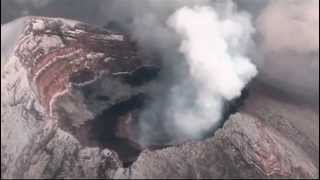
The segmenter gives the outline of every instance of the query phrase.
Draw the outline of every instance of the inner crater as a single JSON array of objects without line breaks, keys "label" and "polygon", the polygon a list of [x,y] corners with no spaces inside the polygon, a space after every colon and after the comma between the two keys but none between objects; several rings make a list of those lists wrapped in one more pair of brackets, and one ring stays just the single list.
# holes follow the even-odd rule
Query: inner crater
[{"label": "inner crater", "polygon": [[[94,82],[87,84],[77,82],[82,82],[80,77],[91,77],[87,80],[93,79],[94,73],[85,71],[72,76],[72,82],[76,82],[69,96],[61,99],[59,112],[61,119],[59,123],[61,128],[69,132],[75,136],[83,146],[92,147],[108,148],[116,152],[126,168],[131,165],[137,158],[141,151],[147,148],[152,150],[175,145],[175,143],[169,143],[168,139],[162,131],[160,124],[158,128],[161,135],[160,141],[148,144],[141,144],[139,135],[141,126],[140,117],[141,113],[152,104],[155,99],[150,95],[146,89],[152,82],[157,84],[157,74],[160,68],[148,66],[145,68],[143,67],[137,68],[136,72],[114,74],[113,76],[103,75]],[[248,94],[248,88],[245,88],[239,98],[225,104],[224,113],[221,122],[220,128],[226,119],[232,114],[236,112],[243,103]],[[77,114],[74,110],[72,115],[65,110],[73,106],[77,107]],[[215,129],[212,129],[204,138],[213,136]],[[84,116],[84,112],[89,112],[92,114]],[[87,119],[80,120],[82,117]]]}]

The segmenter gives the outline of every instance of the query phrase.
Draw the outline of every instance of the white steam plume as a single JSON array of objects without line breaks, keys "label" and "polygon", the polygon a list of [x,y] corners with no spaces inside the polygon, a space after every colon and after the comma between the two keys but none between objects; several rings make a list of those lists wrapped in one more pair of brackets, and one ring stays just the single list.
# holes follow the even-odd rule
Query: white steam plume
[{"label": "white steam plume", "polygon": [[221,117],[222,107],[224,100],[231,100],[241,95],[241,91],[251,78],[257,74],[256,68],[245,55],[246,47],[251,40],[251,34],[255,31],[250,23],[250,19],[247,14],[230,12],[228,16],[223,19],[219,19],[218,15],[212,7],[199,7],[189,8],[185,7],[176,11],[170,18],[168,24],[183,38],[179,51],[184,54],[185,58],[190,68],[190,73],[191,79],[196,87],[195,99],[191,106],[184,104],[184,98],[188,99],[190,97],[181,97],[181,93],[185,87],[177,85],[172,93],[172,108],[169,107],[169,113],[173,115],[174,126],[178,131],[178,138],[182,132],[182,137],[195,138],[199,138],[208,130],[214,127],[219,121]]},{"label": "white steam plume", "polygon": [[[139,116],[140,127],[140,143],[145,144],[179,142],[189,139],[197,139],[202,137],[207,131],[215,128],[222,118],[224,104],[240,95],[243,88],[257,72],[254,66],[247,57],[248,48],[252,47],[254,43],[251,39],[254,29],[251,24],[250,16],[246,13],[237,11],[232,1],[186,0],[147,0],[131,1],[127,0],[101,1],[93,1],[86,5],[87,1],[80,1],[87,6],[86,10],[81,6],[74,5],[73,8],[63,8],[66,1],[55,1],[49,0],[48,5],[38,9],[32,8],[31,14],[63,16],[101,25],[109,22],[110,28],[112,23],[130,33],[131,37],[137,42],[142,52],[161,58],[164,66],[158,80],[150,90],[150,95],[155,99]],[[90,9],[98,14],[91,13]]]},{"label": "white steam plume", "polygon": [[[241,91],[245,86],[258,72],[255,67],[246,56],[248,46],[253,43],[251,37],[254,32],[254,29],[251,24],[249,15],[243,12],[236,12],[234,7],[231,3],[224,9],[226,10],[223,14],[219,14],[214,8],[208,6],[182,7],[175,11],[169,18],[167,22],[167,26],[175,31],[172,35],[178,36],[180,47],[173,50],[183,56],[167,56],[165,60],[173,66],[180,64],[173,61],[177,59],[187,64],[187,73],[180,77],[174,77],[178,80],[171,86],[165,103],[163,113],[165,117],[162,121],[164,130],[169,136],[172,143],[182,142],[188,139],[198,139],[203,137],[209,130],[213,130],[221,121],[224,103],[233,99],[241,95]],[[156,106],[142,118],[142,126],[141,143],[154,143],[154,138],[150,135],[159,129],[159,126],[151,126],[155,123],[150,114],[154,114],[160,106]],[[185,70],[180,65],[180,71]]]},{"label": "white steam plume", "polygon": [[244,49],[250,40],[250,36],[254,30],[245,14],[233,15],[224,20],[220,20],[214,10],[209,7],[196,7],[194,8],[183,8],[177,11],[168,21],[169,25],[173,27],[183,38],[180,48],[180,52],[184,54],[190,66],[190,73],[192,77],[209,91],[216,95],[225,99],[230,100],[240,95],[242,90],[245,85],[256,73],[255,67],[243,53]]}]

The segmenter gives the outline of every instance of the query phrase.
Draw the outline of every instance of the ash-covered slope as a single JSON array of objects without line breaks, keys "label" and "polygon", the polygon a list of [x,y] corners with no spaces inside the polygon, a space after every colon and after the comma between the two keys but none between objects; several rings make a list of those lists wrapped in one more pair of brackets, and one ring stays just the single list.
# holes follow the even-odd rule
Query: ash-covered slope
[{"label": "ash-covered slope", "polygon": [[[252,106],[231,117],[222,129],[218,130],[215,136],[204,141],[192,142],[160,150],[143,150],[135,162],[136,155],[143,149],[135,141],[136,132],[133,124],[137,119],[137,113],[148,99],[148,91],[160,68],[159,62],[139,56],[135,46],[126,35],[114,33],[82,23],[58,18],[28,17],[25,21],[26,25],[19,39],[14,52],[1,73],[1,178],[119,178],[123,177],[132,178],[140,177],[147,178],[235,178],[302,177],[318,177],[318,161],[313,159],[319,150],[310,136],[289,121],[290,116],[285,116],[286,111],[281,111],[282,118],[268,116],[269,111],[264,114],[255,114]],[[255,98],[247,102],[254,104]],[[305,141],[300,145],[297,139]],[[317,147],[315,151],[306,149]],[[283,102],[279,101],[279,107]],[[133,162],[131,166],[125,167]]]}]

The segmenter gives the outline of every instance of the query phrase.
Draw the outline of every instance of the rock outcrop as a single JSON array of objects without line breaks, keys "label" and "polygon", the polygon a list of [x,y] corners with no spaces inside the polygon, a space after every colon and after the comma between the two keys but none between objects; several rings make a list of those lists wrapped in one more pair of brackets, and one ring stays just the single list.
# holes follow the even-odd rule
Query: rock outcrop
[{"label": "rock outcrop", "polygon": [[[123,166],[116,153],[111,150],[106,149],[106,138],[114,138],[112,133],[104,135],[104,128],[109,128],[110,132],[116,126],[115,119],[120,115],[127,113],[136,107],[128,106],[128,102],[137,101],[143,101],[148,84],[157,74],[159,67],[153,61],[143,58],[139,58],[135,46],[126,35],[114,33],[79,22],[56,18],[34,17],[25,18],[25,26],[19,39],[13,54],[1,73],[1,177],[12,178],[35,177],[40,178],[63,177],[111,177],[109,169],[114,169]],[[93,128],[92,121],[98,124]],[[144,73],[148,74],[148,78],[144,78]],[[122,109],[118,106],[127,106]]]},{"label": "rock outcrop", "polygon": [[[280,98],[276,98],[265,92],[265,88],[253,88],[245,104],[240,111],[229,118],[221,129],[215,132],[214,136],[202,141],[195,141],[156,150],[148,149],[143,150],[135,141],[134,123],[137,118],[137,113],[144,105],[144,101],[149,98],[147,92],[159,70],[160,64],[154,60],[141,57],[127,35],[119,34],[78,22],[58,18],[30,17],[25,20],[25,29],[23,30],[13,54],[1,73],[1,178],[8,178],[319,178],[319,129],[311,129],[319,125],[319,113],[303,105],[298,105]],[[134,162],[131,166],[127,161]],[[309,125],[303,126],[304,121]]]},{"label": "rock outcrop", "polygon": [[216,132],[214,137],[200,142],[191,142],[178,146],[155,151],[144,151],[129,169],[119,169],[116,174],[116,178],[202,178],[297,178],[314,178],[318,177],[318,168],[313,164],[312,160],[302,149],[273,128],[265,125],[261,120],[245,113],[238,113],[234,115],[225,123],[224,127]]}]

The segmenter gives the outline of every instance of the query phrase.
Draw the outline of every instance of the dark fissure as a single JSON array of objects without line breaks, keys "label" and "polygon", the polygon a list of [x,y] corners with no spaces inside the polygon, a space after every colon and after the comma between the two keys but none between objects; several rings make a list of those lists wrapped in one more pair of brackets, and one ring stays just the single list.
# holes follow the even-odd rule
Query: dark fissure
[{"label": "dark fissure", "polygon": [[[130,123],[125,126],[134,126],[129,128],[134,131],[138,131],[139,117],[139,112],[143,111],[147,103],[150,102],[150,98],[144,94],[138,94],[125,101],[119,103],[105,110],[99,115],[92,120],[94,121],[89,121],[91,128],[91,138],[95,140],[99,146],[105,148],[109,148],[113,150],[118,153],[119,157],[123,163],[125,167],[130,166],[136,159],[140,153],[143,149],[137,142],[137,137],[132,137],[127,134],[124,136],[119,136],[118,133],[127,133],[122,131],[127,131],[122,129],[119,129],[119,125],[128,114],[132,114],[135,116]],[[223,118],[218,128],[222,127],[224,123],[232,114],[236,113],[243,104],[245,99],[249,96],[249,91],[246,87],[243,91],[241,96],[226,104],[224,109]],[[157,145],[147,147],[151,150],[160,149],[168,146],[167,144],[159,145],[157,142]],[[206,138],[214,136],[215,128],[206,135]],[[106,97],[102,97],[103,99]]]},{"label": "dark fissure", "polygon": [[[148,98],[145,94],[139,94],[132,97],[125,101],[120,102],[109,108],[105,110],[99,115],[95,117],[92,121],[89,121],[92,128],[91,130],[93,139],[98,142],[98,145],[104,148],[109,148],[117,152],[120,158],[124,164],[126,166],[130,165],[137,157],[141,151],[139,145],[134,142],[127,137],[119,137],[118,133],[119,134],[122,129],[119,129],[119,125],[125,116],[130,113],[136,113],[143,108]],[[137,126],[139,122],[130,122],[130,125]],[[134,118],[133,121],[137,121]]]},{"label": "dark fissure", "polygon": [[[142,150],[146,148],[152,150],[161,149],[176,144],[167,144],[171,140],[164,134],[160,133],[159,142],[155,142],[146,146],[139,144],[139,116],[151,103],[152,105],[153,98],[144,93],[138,93],[123,101],[118,102],[112,106],[104,110],[98,115],[95,118],[88,121],[74,134],[84,146],[106,148],[116,151],[125,168],[126,167],[130,166],[137,158]],[[118,76],[116,77],[126,82],[132,86],[139,86],[150,81],[156,77],[158,69],[153,67],[148,67],[144,68],[141,68],[131,73]],[[220,124],[206,134],[204,138],[212,137],[217,128],[221,128],[230,115],[236,113],[243,104],[249,93],[249,85],[243,89],[241,96],[231,101],[225,103],[223,114]],[[96,95],[94,100],[103,101],[109,101],[110,97],[102,95]],[[158,113],[154,112],[159,117],[159,123],[158,130],[161,131],[161,116],[161,108]]]}]

